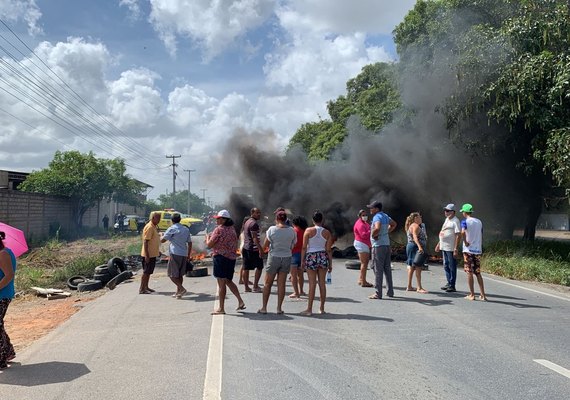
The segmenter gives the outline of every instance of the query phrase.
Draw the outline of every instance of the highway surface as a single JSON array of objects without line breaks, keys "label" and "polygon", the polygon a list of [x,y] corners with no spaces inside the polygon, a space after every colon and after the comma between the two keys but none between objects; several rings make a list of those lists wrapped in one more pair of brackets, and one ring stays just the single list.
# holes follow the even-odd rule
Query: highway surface
[{"label": "highway surface", "polygon": [[444,293],[439,288],[444,282],[442,267],[435,265],[423,273],[424,286],[430,294],[405,293],[405,265],[393,264],[396,298],[381,300],[368,300],[373,289],[359,287],[356,283],[358,272],[344,268],[344,260],[335,260],[332,285],[328,285],[327,315],[299,316],[307,301],[286,299],[284,316],[275,314],[276,295],[271,295],[267,316],[255,313],[261,304],[261,293],[243,294],[247,307],[244,313],[235,313],[236,299],[229,294],[225,316],[210,316],[216,302],[216,284],[212,277],[187,279],[186,286],[191,294],[180,300],[172,298],[174,286],[165,275],[164,266],[158,269],[150,284],[158,291],[151,295],[138,295],[138,281],[124,284],[87,305],[63,325],[19,354],[14,365],[0,374],[0,398],[12,400],[146,399],[312,399],[570,399],[570,296],[568,291],[541,285],[511,281],[484,275],[489,302],[465,300],[466,280],[462,271],[458,277],[457,293]]}]

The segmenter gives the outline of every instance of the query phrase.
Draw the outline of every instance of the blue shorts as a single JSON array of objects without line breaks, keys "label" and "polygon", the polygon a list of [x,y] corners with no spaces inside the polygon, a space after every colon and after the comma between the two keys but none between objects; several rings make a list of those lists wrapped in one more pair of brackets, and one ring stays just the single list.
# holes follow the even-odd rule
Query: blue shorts
[{"label": "blue shorts", "polygon": [[301,253],[293,253],[291,259],[291,266],[294,267],[299,267],[301,264]]}]

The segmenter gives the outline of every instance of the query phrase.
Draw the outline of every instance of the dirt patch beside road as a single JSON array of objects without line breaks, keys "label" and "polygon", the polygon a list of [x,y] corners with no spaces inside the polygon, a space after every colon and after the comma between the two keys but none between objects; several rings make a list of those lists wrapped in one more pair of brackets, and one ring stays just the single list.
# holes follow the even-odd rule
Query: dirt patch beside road
[{"label": "dirt patch beside road", "polygon": [[[5,327],[17,352],[28,346],[33,342],[55,329],[83,307],[87,303],[106,293],[107,289],[97,291],[79,293],[69,290],[73,294],[68,298],[51,300],[28,293],[19,296],[13,300],[8,309],[5,319]],[[51,271],[55,268],[59,268],[75,258],[91,254],[99,253],[104,250],[109,251],[112,255],[121,256],[127,255],[127,247],[140,243],[140,237],[115,237],[101,240],[87,239],[66,243],[58,243],[56,247],[52,244],[50,248],[37,248],[21,258],[16,273],[22,273],[26,265]],[[18,293],[28,292],[27,288],[15,286]]]},{"label": "dirt patch beside road", "polygon": [[42,337],[60,325],[81,309],[84,304],[97,298],[105,293],[105,289],[95,292],[78,294],[74,293],[71,297],[64,299],[50,300],[30,295],[16,299],[10,304],[5,320],[5,326],[12,343],[17,352],[26,347],[36,340]]}]

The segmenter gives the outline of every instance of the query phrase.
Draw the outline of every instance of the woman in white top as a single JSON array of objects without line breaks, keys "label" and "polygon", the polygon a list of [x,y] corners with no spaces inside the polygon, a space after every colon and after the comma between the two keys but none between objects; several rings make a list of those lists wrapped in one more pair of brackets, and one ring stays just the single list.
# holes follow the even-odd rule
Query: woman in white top
[{"label": "woman in white top", "polygon": [[303,244],[301,258],[302,268],[307,270],[309,281],[308,308],[300,314],[308,316],[312,316],[312,309],[315,296],[317,280],[318,280],[320,295],[320,309],[319,313],[324,314],[325,312],[324,308],[326,299],[326,273],[332,271],[332,235],[328,230],[322,227],[323,215],[320,211],[315,211],[312,218],[314,226],[306,229],[303,238]]}]

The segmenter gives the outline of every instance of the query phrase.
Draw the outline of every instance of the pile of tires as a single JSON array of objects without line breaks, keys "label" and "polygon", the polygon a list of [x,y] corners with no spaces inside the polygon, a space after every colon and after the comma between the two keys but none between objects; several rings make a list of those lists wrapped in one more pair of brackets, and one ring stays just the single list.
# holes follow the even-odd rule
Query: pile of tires
[{"label": "pile of tires", "polygon": [[132,278],[133,274],[131,271],[127,271],[126,263],[121,258],[117,257],[113,257],[105,264],[95,267],[92,280],[84,276],[73,276],[68,279],[67,285],[70,289],[79,291],[80,292],[98,290],[105,286],[112,290],[116,287],[116,285],[128,279]]}]

